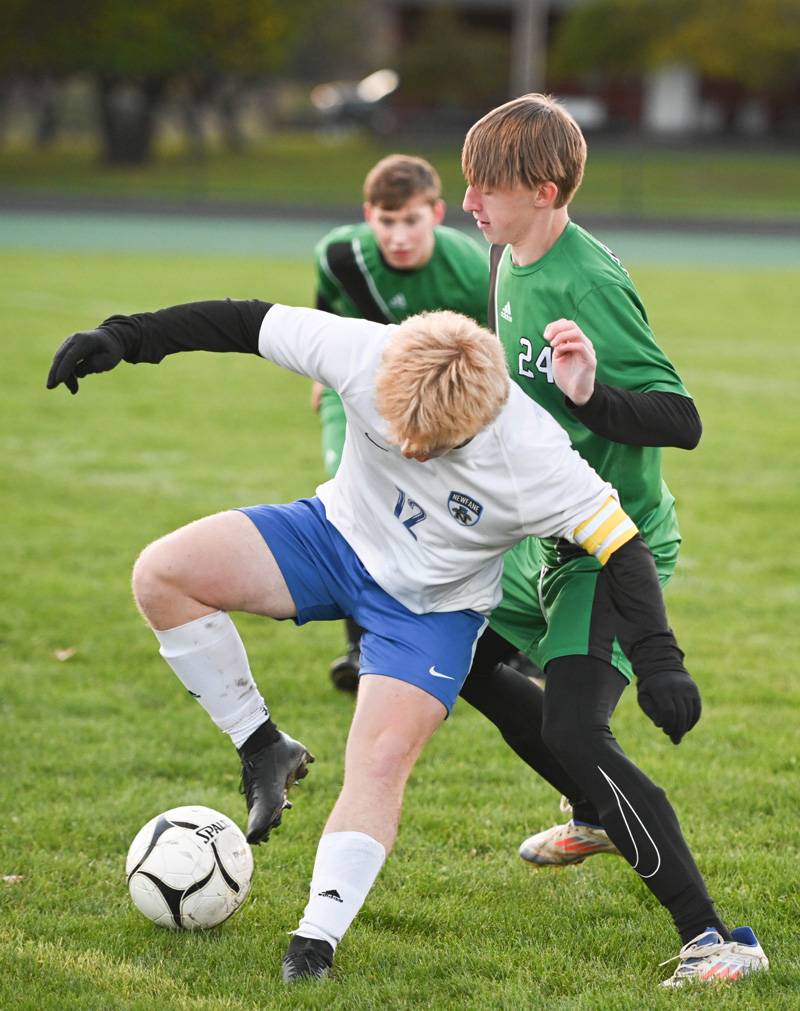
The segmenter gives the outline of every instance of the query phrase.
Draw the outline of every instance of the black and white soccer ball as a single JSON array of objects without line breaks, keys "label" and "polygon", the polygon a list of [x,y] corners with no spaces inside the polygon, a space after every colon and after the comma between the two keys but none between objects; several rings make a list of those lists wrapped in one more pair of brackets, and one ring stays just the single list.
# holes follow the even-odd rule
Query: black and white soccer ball
[{"label": "black and white soccer ball", "polygon": [[217,811],[203,806],[183,806],[166,811],[146,823],[131,842],[126,861],[126,874],[130,893],[136,907],[158,926],[174,929],[201,929],[215,926],[227,919],[243,904],[250,890],[253,868],[252,852],[243,833],[229,818]]}]

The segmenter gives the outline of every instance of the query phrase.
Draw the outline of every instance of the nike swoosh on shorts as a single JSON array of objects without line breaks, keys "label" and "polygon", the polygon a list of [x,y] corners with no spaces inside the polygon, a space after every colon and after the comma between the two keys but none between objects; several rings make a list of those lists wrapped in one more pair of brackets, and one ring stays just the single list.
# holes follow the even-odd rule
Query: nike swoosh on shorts
[{"label": "nike swoosh on shorts", "polygon": [[451,676],[436,671],[435,666],[431,666],[429,669],[429,674],[435,677],[446,678],[444,679],[454,680],[455,678]]}]

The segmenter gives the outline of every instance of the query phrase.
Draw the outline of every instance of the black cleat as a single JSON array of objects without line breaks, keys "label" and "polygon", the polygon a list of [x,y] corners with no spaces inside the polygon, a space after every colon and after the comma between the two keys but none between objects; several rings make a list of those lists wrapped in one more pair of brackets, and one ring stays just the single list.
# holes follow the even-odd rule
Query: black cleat
[{"label": "black cleat", "polygon": [[355,693],[358,687],[360,656],[359,648],[351,648],[347,654],[334,660],[329,669],[329,675],[334,686],[342,692]]},{"label": "black cleat", "polygon": [[255,845],[267,840],[272,829],[280,825],[283,809],[292,807],[287,798],[287,792],[294,783],[307,775],[308,765],[314,761],[314,756],[309,753],[304,745],[279,731],[278,739],[262,748],[249,758],[242,757],[241,791],[246,797],[248,812],[247,841]]},{"label": "black cleat", "polygon": [[334,950],[331,944],[325,941],[294,935],[291,941],[287,952],[282,961],[282,977],[284,982],[292,983],[305,979],[327,977],[333,964]]}]

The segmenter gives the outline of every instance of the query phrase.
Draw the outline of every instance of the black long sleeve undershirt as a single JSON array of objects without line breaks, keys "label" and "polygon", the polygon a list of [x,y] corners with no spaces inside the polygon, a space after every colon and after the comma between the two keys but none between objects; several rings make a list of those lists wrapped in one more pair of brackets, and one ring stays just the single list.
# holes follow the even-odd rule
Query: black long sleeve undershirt
[{"label": "black long sleeve undershirt", "polygon": [[586,404],[578,406],[565,397],[567,406],[575,418],[596,434],[615,442],[627,445],[694,449],[699,442],[702,432],[701,419],[692,398],[666,391],[637,392],[597,383],[592,396]]},{"label": "black long sleeve undershirt", "polygon": [[683,655],[670,628],[655,563],[651,552],[641,535],[637,535],[612,554],[601,571],[598,593],[607,592],[616,614],[615,634],[639,679],[669,670],[684,670]]},{"label": "black long sleeve undershirt", "polygon": [[255,300],[225,300],[195,302],[129,316],[115,315],[102,322],[101,327],[113,335],[122,344],[124,360],[130,363],[158,363],[169,354],[185,351],[235,352],[259,354],[258,342],[261,324],[272,303]]}]

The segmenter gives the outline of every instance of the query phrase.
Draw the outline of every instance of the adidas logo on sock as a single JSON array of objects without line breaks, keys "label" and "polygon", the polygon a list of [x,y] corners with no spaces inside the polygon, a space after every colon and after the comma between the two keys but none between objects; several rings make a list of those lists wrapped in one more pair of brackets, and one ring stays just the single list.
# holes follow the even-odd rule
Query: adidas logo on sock
[{"label": "adidas logo on sock", "polygon": [[510,302],[506,302],[500,312],[500,316],[509,323],[513,322],[512,317]]},{"label": "adidas logo on sock", "polygon": [[343,903],[343,900],[340,895],[336,889],[331,889],[318,893],[319,897],[324,897],[332,899],[340,903]]}]

